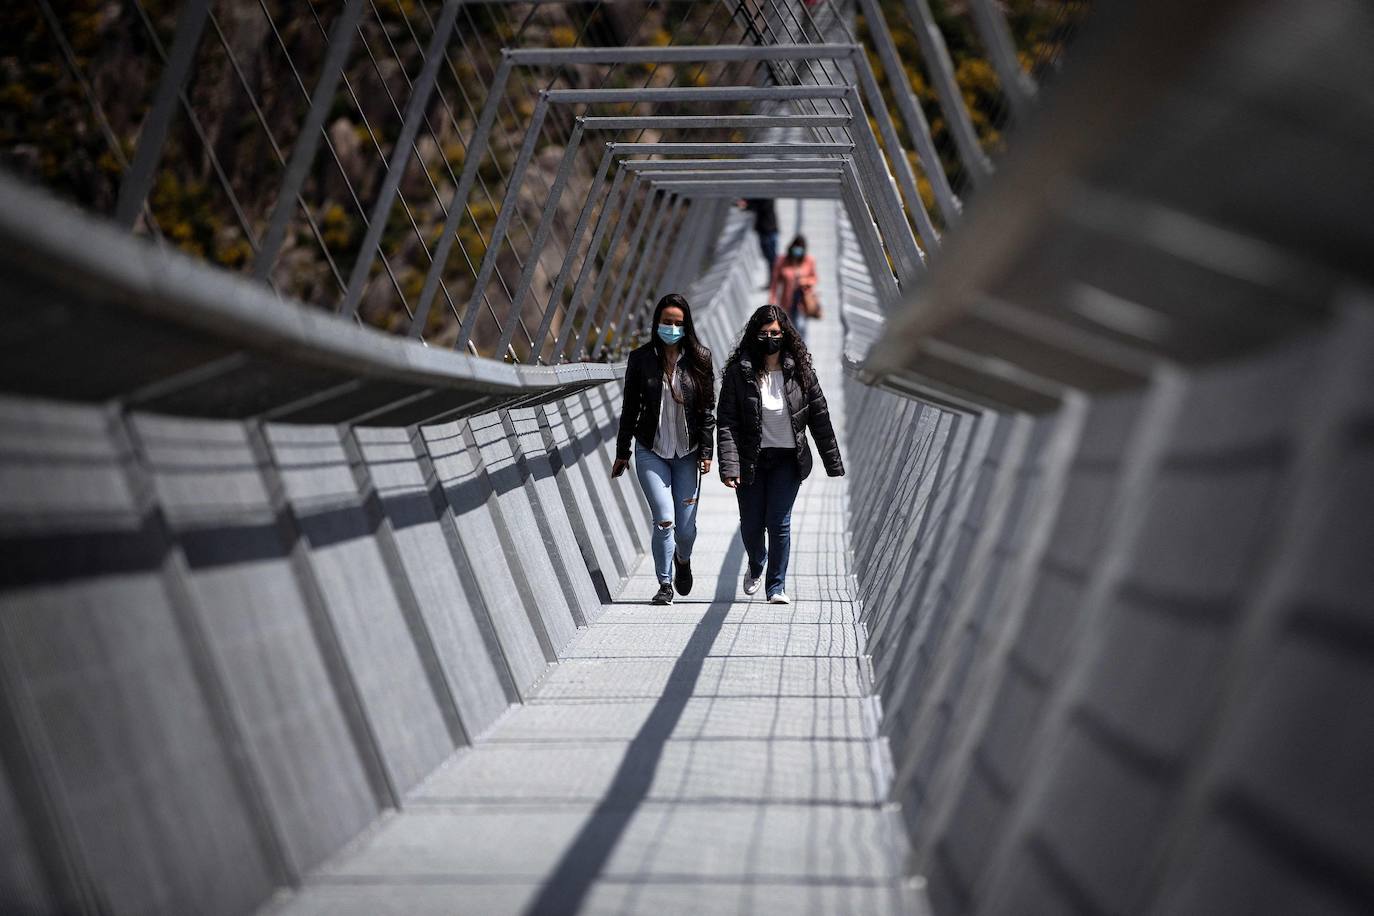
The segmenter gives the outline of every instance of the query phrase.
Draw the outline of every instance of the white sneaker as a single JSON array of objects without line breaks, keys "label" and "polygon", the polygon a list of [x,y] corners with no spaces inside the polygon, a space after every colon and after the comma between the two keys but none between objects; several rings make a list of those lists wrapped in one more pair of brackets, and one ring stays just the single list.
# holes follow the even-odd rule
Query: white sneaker
[{"label": "white sneaker", "polygon": [[790,600],[786,594],[782,592],[780,592],[771,596],[767,601],[771,604],[781,604],[783,605],[790,604]]},{"label": "white sneaker", "polygon": [[757,592],[761,584],[763,577],[763,572],[760,573],[758,577],[751,577],[746,567],[743,582],[743,590],[746,595],[752,595]]}]

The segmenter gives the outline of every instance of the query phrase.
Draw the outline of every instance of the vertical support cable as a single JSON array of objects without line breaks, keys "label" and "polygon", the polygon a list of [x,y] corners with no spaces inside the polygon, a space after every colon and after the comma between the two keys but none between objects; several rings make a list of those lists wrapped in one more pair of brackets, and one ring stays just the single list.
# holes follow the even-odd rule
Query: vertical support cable
[{"label": "vertical support cable", "polygon": [[910,286],[923,271],[923,261],[903,211],[891,178],[871,129],[857,88],[849,86],[845,97],[853,116],[851,132],[855,146],[853,159],[888,248],[891,253],[903,285]]},{"label": "vertical support cable", "polygon": [[654,236],[646,243],[644,256],[640,263],[641,275],[632,286],[628,300],[632,314],[647,297],[657,299],[656,291],[663,275],[667,261],[667,250],[678,226],[681,211],[685,198],[672,192],[667,192],[671,202],[666,209]]},{"label": "vertical support cable", "polygon": [[880,302],[885,307],[892,305],[900,298],[900,293],[889,266],[878,232],[861,191],[861,182],[852,160],[845,158],[842,185],[842,194],[857,241],[869,269],[870,279],[880,291]]},{"label": "vertical support cable", "polygon": [[[867,97],[883,143],[887,150],[918,232],[929,253],[938,249],[940,242],[939,235],[921,198],[915,176],[896,131],[876,80],[861,52],[857,52],[854,67],[862,94]],[[936,168],[940,168],[937,159]]]},{"label": "vertical support cable", "polygon": [[629,279],[622,296],[619,284],[609,303],[616,310],[616,320],[610,324],[611,333],[600,338],[592,355],[594,359],[599,359],[607,346],[613,342],[618,350],[621,346],[621,339],[630,319],[637,311],[642,296],[643,280],[650,264],[654,261],[663,227],[671,208],[669,200],[675,196],[670,192],[654,189],[653,193],[657,200],[656,205],[650,208],[653,214],[644,239],[643,247],[637,250],[633,243],[630,249],[633,262],[632,268],[628,265],[621,281]]},{"label": "vertical support cable", "polygon": [[685,214],[682,218],[677,234],[677,243],[670,246],[670,253],[665,265],[664,274],[660,282],[659,296],[664,295],[669,291],[682,291],[685,285],[685,277],[684,264],[698,228],[700,208],[694,205],[698,202],[693,199],[684,201]]}]

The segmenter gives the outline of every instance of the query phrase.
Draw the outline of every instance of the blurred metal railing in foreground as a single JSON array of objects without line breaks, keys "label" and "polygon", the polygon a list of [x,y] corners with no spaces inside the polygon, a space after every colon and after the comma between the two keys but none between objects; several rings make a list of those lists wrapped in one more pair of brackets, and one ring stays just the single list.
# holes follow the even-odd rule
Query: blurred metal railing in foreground
[{"label": "blurred metal railing in foreground", "polygon": [[[245,845],[272,863],[250,889],[295,884],[441,760],[523,695],[580,621],[556,576],[505,564],[527,546],[501,513],[528,514],[527,533],[553,530],[522,498],[550,475],[507,473],[521,461],[566,462],[545,510],[581,501],[577,550],[546,565],[596,561],[603,586],[632,567],[644,518],[626,481],[609,484],[607,392],[617,367],[565,361],[622,356],[660,292],[689,289],[712,341],[732,340],[749,299],[749,225],[730,202],[752,194],[841,199],[840,315],[849,333],[850,546],[912,860],[939,912],[1217,912],[1239,901],[1257,911],[1370,910],[1367,806],[1369,639],[1370,265],[1370,60],[1374,15],[1363,3],[1318,0],[1297,23],[1283,4],[1162,2],[1113,5],[1057,88],[1033,85],[991,0],[968,6],[1016,133],[1004,162],[993,159],[932,3],[904,1],[911,29],[887,23],[878,0],[859,3],[886,81],[881,86],[836,6],[690,4],[692,47],[659,47],[635,25],[632,48],[518,48],[548,7],[416,2],[412,12],[352,0],[296,30],[267,2],[231,22],[208,2],[190,0],[171,18],[136,8],[160,77],[144,82],[140,141],[129,148],[94,81],[76,80],[122,180],[101,202],[123,228],[99,225],[8,179],[0,183],[0,251],[9,301],[0,381],[9,393],[101,402],[41,423],[51,452],[108,454],[130,497],[115,531],[66,531],[91,519],[17,514],[13,575],[32,626],[63,620],[42,601],[77,564],[79,601],[101,609],[107,582],[137,565],[169,597],[161,634],[200,653],[194,678],[217,700],[206,745],[239,748],[223,667],[200,628],[215,620],[185,590],[190,555],[229,582],[205,607],[254,611],[258,583],[241,558],[280,560],[307,607],[299,645],[338,652],[336,623],[381,620],[322,590],[353,572],[329,551],[371,524],[387,547],[376,583],[417,559],[386,540],[418,516],[443,529],[414,582],[454,559],[491,565],[468,638],[489,653],[491,696],[471,700],[416,659],[413,680],[450,704],[434,714],[423,755],[399,739],[388,761],[371,726],[389,718],[347,700],[339,745],[361,748],[355,808],[337,822],[279,815],[261,786],[320,776],[298,753],[277,771],[236,758]],[[85,864],[73,825],[49,814],[54,791],[23,796],[54,884],[90,910],[124,876]],[[359,501],[354,473],[385,480],[391,449],[422,481],[393,506],[338,514],[315,452],[328,451],[334,500]],[[234,87],[269,141],[265,179],[232,157],[231,108],[209,102],[214,76]],[[288,100],[253,85],[253,30],[289,64]],[[415,594],[380,596],[426,652],[440,652]],[[5,764],[43,786],[45,747],[7,742]],[[238,454],[266,481],[242,537]],[[236,267],[239,278],[129,236],[128,226]],[[898,53],[915,41],[935,102],[914,94]],[[570,6],[571,45],[603,26],[599,10]],[[192,186],[234,225],[187,217]],[[42,736],[44,722],[5,709],[4,731]],[[333,657],[323,682],[353,698],[349,667]],[[119,439],[162,431],[161,458]],[[203,786],[199,758],[176,772],[182,788]],[[159,875],[197,855],[167,844]],[[294,143],[267,113],[296,110]],[[62,40],[63,64],[80,76],[84,57]],[[42,1],[36,14],[55,31],[64,20]],[[35,671],[55,640],[33,639]],[[161,884],[129,881],[131,900]],[[521,412],[558,398],[556,415]]]},{"label": "blurred metal railing in foreground", "polygon": [[1304,7],[1300,20],[1286,4],[1115,4],[1076,49],[1075,62],[939,253],[911,303],[884,316],[844,226],[840,285],[849,337],[850,546],[903,817],[932,910],[943,915],[1041,913],[1362,912],[1374,905],[1364,773],[1374,765],[1368,704],[1374,667],[1368,563],[1374,514],[1374,232],[1362,212],[1370,184],[1374,71],[1362,49],[1374,41],[1374,12],[1365,3],[1323,2]]},{"label": "blurred metal railing in foreground", "polygon": [[[972,405],[1045,412],[1075,390],[1095,392],[1140,387],[1162,366],[1198,367],[1262,350],[1327,321],[1338,290],[1374,281],[1370,228],[1354,203],[1372,175],[1366,150],[1374,131],[1359,87],[1368,86],[1369,68],[1348,50],[1374,33],[1370,12],[1355,4],[1330,1],[1307,10],[1300,28],[1264,4],[1123,4],[1102,13],[1096,29],[1077,49],[1073,74],[1020,138],[1002,173],[949,241],[911,305],[895,316],[864,366],[865,378],[913,392],[929,386]],[[1332,117],[1308,122],[1294,113],[1332,111]],[[1361,114],[1337,116],[1332,106],[1353,105]],[[1332,99],[1331,86],[1347,87],[1353,95]]]}]

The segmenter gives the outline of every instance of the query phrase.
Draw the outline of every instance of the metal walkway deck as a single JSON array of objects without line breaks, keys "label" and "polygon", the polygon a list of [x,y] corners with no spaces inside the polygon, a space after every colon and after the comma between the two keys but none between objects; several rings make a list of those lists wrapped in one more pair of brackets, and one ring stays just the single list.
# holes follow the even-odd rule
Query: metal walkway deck
[{"label": "metal walkway deck", "polygon": [[[311,875],[302,891],[279,904],[280,913],[445,913],[573,912],[581,900],[587,913],[762,913],[911,912],[899,881],[905,841],[892,807],[883,805],[890,780],[851,590],[845,522],[846,481],[817,472],[804,484],[794,512],[794,543],[787,587],[794,604],[774,607],[739,590],[743,558],[734,500],[713,472],[703,485],[693,593],[665,609],[646,603],[656,584],[647,558],[613,605],[580,634],[528,703],[513,710],[473,748],[461,752],[413,792],[404,809]],[[844,417],[837,320],[812,325],[812,348],[839,433]],[[831,202],[807,202],[804,229],[826,267],[825,288],[834,290],[835,214]],[[782,207],[784,229],[794,225],[793,206]]]}]

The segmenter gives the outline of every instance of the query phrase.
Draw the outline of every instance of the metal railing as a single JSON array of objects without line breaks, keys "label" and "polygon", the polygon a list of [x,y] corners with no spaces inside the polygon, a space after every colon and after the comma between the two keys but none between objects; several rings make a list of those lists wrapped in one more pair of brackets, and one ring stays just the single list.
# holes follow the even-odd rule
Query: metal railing
[{"label": "metal railing", "polygon": [[[1059,47],[1027,48],[991,0],[970,0],[964,17],[931,0],[645,4],[533,4],[350,0],[337,5],[130,2],[104,25],[38,0],[6,11],[7,67],[40,64],[58,125],[23,117],[5,160],[26,179],[0,181],[0,251],[13,345],[0,371],[6,392],[115,405],[107,426],[124,437],[155,413],[252,420],[235,433],[270,482],[264,498],[319,621],[329,617],[265,422],[341,425],[336,440],[402,446],[428,484],[438,462],[453,459],[449,512],[482,513],[461,489],[466,465],[516,434],[511,411],[556,403],[568,455],[595,457],[600,496],[583,500],[582,532],[620,522],[619,565],[641,547],[620,517],[634,514],[629,482],[607,485],[609,410],[605,388],[662,292],[688,289],[720,358],[750,302],[748,221],[731,203],[752,195],[838,199],[840,303],[848,367],[852,545],[861,606],[914,857],[939,911],[1201,912],[1273,881],[1273,900],[1370,906],[1367,857],[1347,800],[1361,797],[1368,729],[1312,730],[1323,714],[1356,717],[1310,697],[1360,696],[1370,658],[1362,559],[1320,547],[1358,543],[1369,511],[1369,100],[1332,105],[1330,86],[1367,87],[1374,16],[1363,4],[1317,0],[1297,23],[1278,5],[1178,0],[1112,5],[1058,86],[1042,85]],[[130,460],[131,520],[165,581],[184,587],[182,547],[199,529],[170,534],[145,468]],[[57,878],[85,875],[62,824],[40,840]],[[533,683],[552,643],[541,629],[516,688]],[[172,588],[180,627],[198,637],[195,601]],[[539,616],[513,585],[489,607]],[[316,851],[277,864],[288,883],[320,861]],[[24,180],[77,199],[103,219],[58,205]],[[397,802],[400,782],[371,772],[382,806]],[[72,907],[98,908],[77,880]],[[44,583],[58,563],[24,572]],[[440,434],[434,423],[481,418]],[[43,768],[10,750],[22,773]]]},{"label": "metal railing", "polygon": [[[196,0],[166,12],[136,3],[111,26],[146,36],[152,57],[131,109],[114,116],[102,58],[69,52],[74,42],[89,50],[85,23],[38,0],[32,18],[80,92],[115,162],[104,181],[117,189],[106,205],[89,193],[83,200],[109,212],[118,224],[247,274],[284,294],[428,344],[530,364],[616,358],[634,341],[648,300],[666,277],[678,285],[703,268],[700,243],[680,243],[719,230],[719,209],[707,205],[727,183],[725,176],[656,175],[631,163],[677,157],[754,159],[767,132],[795,128],[816,147],[777,148],[773,157],[820,156],[838,162],[829,178],[740,161],[728,183],[739,194],[841,197],[885,306],[911,291],[961,209],[926,117],[898,60],[879,5],[862,4],[887,78],[880,86],[841,6],[776,2],[694,4],[673,24],[672,13],[645,7],[639,18],[596,5],[351,1],[327,12],[312,7],[295,16],[270,1],[228,12]],[[1017,67],[997,11],[983,3],[974,11],[1004,80]],[[938,42],[925,2],[910,5],[929,40]],[[929,57],[944,84],[955,79],[948,53]],[[622,48],[585,44],[611,32],[638,42]],[[901,115],[914,156],[903,147],[888,101]],[[750,169],[771,169],[770,182],[750,182]],[[928,183],[938,217],[927,212],[922,183]],[[566,204],[581,200],[575,221]]]}]

